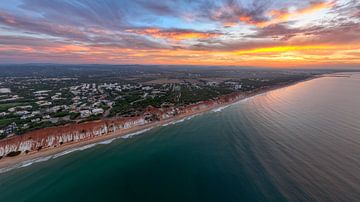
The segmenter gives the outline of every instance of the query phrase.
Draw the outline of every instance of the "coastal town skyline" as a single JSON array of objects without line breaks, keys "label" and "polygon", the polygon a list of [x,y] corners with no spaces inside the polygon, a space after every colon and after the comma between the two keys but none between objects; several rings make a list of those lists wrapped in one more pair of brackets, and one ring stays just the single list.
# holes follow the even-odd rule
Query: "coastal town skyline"
[{"label": "coastal town skyline", "polygon": [[94,63],[101,64],[147,64],[170,65],[218,65],[272,67],[292,67],[357,68],[360,62],[360,2],[356,0],[345,0],[267,1],[263,0],[257,1],[244,0],[240,1],[227,0],[207,1],[132,1],[92,1],[70,0],[62,1],[16,0],[0,2],[0,63],[61,63],[84,64]]}]

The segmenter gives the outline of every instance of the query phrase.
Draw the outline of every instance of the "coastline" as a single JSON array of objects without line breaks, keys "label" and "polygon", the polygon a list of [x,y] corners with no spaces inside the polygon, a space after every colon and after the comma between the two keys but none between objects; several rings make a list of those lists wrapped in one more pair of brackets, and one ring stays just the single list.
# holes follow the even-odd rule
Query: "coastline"
[{"label": "coastline", "polygon": [[157,127],[166,126],[187,119],[189,119],[195,116],[211,111],[217,112],[229,106],[239,102],[245,99],[249,98],[275,90],[298,84],[304,82],[318,78],[323,77],[323,75],[318,75],[303,80],[285,84],[280,84],[273,86],[260,89],[254,92],[246,93],[239,93],[236,99],[229,102],[217,104],[212,105],[205,108],[196,110],[197,111],[183,113],[170,118],[158,121],[152,122],[142,125],[136,126],[126,129],[108,134],[107,135],[99,136],[93,138],[75,142],[70,142],[63,145],[59,147],[51,148],[47,148],[43,150],[31,152],[14,157],[5,157],[0,160],[0,174],[4,173],[17,168],[25,167],[34,163],[49,160],[60,156],[65,155],[74,151],[83,150],[89,148],[98,144],[107,144],[119,138],[127,138],[150,130]]}]

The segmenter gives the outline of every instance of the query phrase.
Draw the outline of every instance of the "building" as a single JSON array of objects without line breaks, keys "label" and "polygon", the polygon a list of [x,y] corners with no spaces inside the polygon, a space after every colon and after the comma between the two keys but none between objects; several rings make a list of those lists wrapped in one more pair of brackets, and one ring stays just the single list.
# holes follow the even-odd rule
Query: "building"
[{"label": "building", "polygon": [[9,125],[4,128],[3,127],[4,134],[8,136],[15,133],[17,129],[18,128],[16,123],[14,121],[13,123]]},{"label": "building", "polygon": [[82,110],[80,111],[80,115],[83,119],[84,118],[91,116],[91,114],[92,114],[90,110]]},{"label": "building", "polygon": [[96,109],[92,109],[92,113],[96,115],[101,114],[105,113],[103,112],[105,111],[101,108],[94,108]]}]

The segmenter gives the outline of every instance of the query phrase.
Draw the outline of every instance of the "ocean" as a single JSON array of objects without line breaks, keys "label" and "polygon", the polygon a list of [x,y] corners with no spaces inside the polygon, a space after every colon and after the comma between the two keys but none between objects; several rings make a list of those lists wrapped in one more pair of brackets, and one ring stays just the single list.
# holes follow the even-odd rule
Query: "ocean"
[{"label": "ocean", "polygon": [[333,201],[360,201],[360,73],[347,73],[343,75],[319,78],[262,94],[239,102],[228,107],[213,111],[179,122],[122,138],[83,148],[79,151],[68,152],[48,160],[36,163],[0,174],[0,202],[35,201],[161,201]]}]

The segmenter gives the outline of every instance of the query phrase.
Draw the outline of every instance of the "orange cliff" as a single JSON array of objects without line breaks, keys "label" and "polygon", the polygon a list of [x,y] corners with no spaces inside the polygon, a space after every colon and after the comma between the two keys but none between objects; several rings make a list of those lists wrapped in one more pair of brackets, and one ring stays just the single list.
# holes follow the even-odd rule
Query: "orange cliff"
[{"label": "orange cliff", "polygon": [[[178,117],[182,117],[199,113],[223,104],[229,103],[244,97],[244,94],[236,93],[222,96],[214,100],[204,101],[189,105],[185,107],[176,108],[172,107],[166,108],[153,108],[149,107],[143,115],[135,117],[125,117],[106,119],[76,124],[70,124],[62,126],[41,129],[21,135],[0,140],[0,157],[4,157],[13,152],[22,153],[34,152],[47,149],[58,147],[72,143],[94,139],[101,136],[111,135],[123,132],[132,128],[149,125],[152,123],[174,119]],[[157,117],[154,121],[151,117]]]}]

